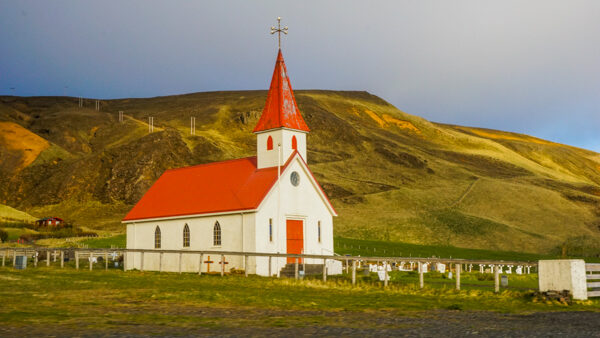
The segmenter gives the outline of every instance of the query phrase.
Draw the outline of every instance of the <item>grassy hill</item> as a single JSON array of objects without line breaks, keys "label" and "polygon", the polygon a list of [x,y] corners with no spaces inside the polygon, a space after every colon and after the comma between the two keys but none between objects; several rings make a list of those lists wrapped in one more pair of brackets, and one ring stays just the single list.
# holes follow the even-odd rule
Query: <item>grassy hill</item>
[{"label": "grassy hill", "polygon": [[[312,131],[308,139],[308,163],[332,200],[340,215],[335,221],[335,234],[342,237],[481,249],[547,253],[561,252],[594,255],[600,254],[600,155],[600,154],[524,135],[493,130],[438,124],[405,113],[377,97],[365,92],[297,91],[296,96],[301,111]],[[139,99],[103,100],[100,111],[94,111],[94,100],[85,100],[84,108],[79,108],[77,97],[0,97],[0,203],[40,216],[57,215],[87,227],[124,232],[119,221],[165,169],[255,155],[255,137],[251,132],[261,113],[267,91],[241,91],[237,92],[214,92]],[[196,136],[189,135],[190,116],[196,116]],[[149,135],[147,123],[149,116],[154,116],[155,132]],[[118,123],[118,111],[125,111],[124,123]]]}]

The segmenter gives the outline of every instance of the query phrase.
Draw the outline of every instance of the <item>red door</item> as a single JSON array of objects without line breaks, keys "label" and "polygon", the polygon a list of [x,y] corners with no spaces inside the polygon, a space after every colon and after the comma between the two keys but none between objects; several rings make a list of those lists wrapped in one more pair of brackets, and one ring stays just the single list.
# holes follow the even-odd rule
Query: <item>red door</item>
[{"label": "red door", "polygon": [[[303,220],[290,220],[286,220],[287,238],[287,254],[301,254],[303,249]],[[287,263],[295,263],[295,258],[287,257]],[[303,260],[299,259],[299,264]]]}]

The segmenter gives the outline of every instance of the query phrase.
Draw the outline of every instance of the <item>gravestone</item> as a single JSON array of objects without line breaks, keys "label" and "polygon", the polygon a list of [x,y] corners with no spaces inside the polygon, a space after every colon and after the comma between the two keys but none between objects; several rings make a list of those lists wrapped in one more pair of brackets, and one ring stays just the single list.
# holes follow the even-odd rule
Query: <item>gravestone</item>
[{"label": "gravestone", "polygon": [[16,256],[15,263],[15,268],[21,270],[26,269],[27,265],[27,256],[19,255],[21,256]]}]

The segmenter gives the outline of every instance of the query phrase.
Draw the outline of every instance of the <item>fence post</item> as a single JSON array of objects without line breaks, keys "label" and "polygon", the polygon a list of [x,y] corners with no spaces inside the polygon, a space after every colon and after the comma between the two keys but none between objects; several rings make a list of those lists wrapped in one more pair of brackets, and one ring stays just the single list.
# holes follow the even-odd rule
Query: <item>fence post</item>
[{"label": "fence post", "polygon": [[123,271],[126,271],[127,255],[128,253],[125,251],[123,251]]},{"label": "fence post", "polygon": [[49,268],[50,264],[50,252],[51,251],[47,250],[46,264]]},{"label": "fence post", "polygon": [[345,266],[346,274],[348,274],[349,270],[349,266],[348,259],[346,259],[345,264],[346,262]]},{"label": "fence post", "polygon": [[64,268],[64,252],[62,249],[60,252],[61,268]]},{"label": "fence post", "polygon": [[269,277],[272,277],[272,256],[269,256],[268,259],[269,268],[268,269],[268,273]]},{"label": "fence post", "polygon": [[58,251],[54,250],[53,261],[56,262],[58,253],[56,252]]},{"label": "fence post", "polygon": [[199,264],[198,275],[201,275],[202,274],[201,269],[202,271],[202,264],[203,256],[202,252],[199,256]]},{"label": "fence post", "polygon": [[356,260],[352,260],[352,285],[355,285],[356,283]]},{"label": "fence post", "polygon": [[108,269],[108,253],[106,250],[104,253],[105,267],[106,272]]},{"label": "fence post", "polygon": [[182,271],[182,252],[179,252],[179,272],[181,275]]},{"label": "fence post", "polygon": [[78,271],[79,267],[79,252],[77,251],[75,251],[76,268]]},{"label": "fence post", "polygon": [[[248,277],[248,255],[244,255],[244,265],[245,269],[244,274],[245,272],[245,277]],[[269,255],[269,263],[271,258]],[[270,266],[269,267],[269,274],[270,272]],[[268,264],[270,265],[270,263]],[[270,275],[269,277],[271,277]]]},{"label": "fence post", "polygon": [[326,258],[324,258],[323,261],[323,282],[326,282],[327,280],[327,271],[326,262]]},{"label": "fence post", "polygon": [[6,250],[3,254],[2,259],[2,267],[6,266],[5,265],[5,260],[7,252]]},{"label": "fence post", "polygon": [[498,293],[499,291],[499,268],[498,266],[494,266],[494,273],[495,289],[495,293]]},{"label": "fence post", "polygon": [[91,251],[89,254],[88,260],[89,258],[89,270],[92,271],[93,269],[93,254]]},{"label": "fence post", "polygon": [[225,255],[221,254],[221,277],[225,276],[224,275],[225,263],[224,265],[225,261],[224,256]]},{"label": "fence post", "polygon": [[419,280],[419,284],[420,288],[424,288],[424,283],[423,268],[423,264],[422,262],[418,262],[418,266]]},{"label": "fence post", "polygon": [[34,267],[37,267],[38,259],[38,254],[37,250],[34,250]]},{"label": "fence post", "polygon": [[299,278],[298,265],[298,259],[296,256],[295,261],[295,279],[297,280]]},{"label": "fence post", "polygon": [[16,250],[13,250],[13,268],[16,267]]},{"label": "fence post", "polygon": [[162,272],[162,266],[163,256],[163,252],[160,252],[159,255],[159,272]]},{"label": "fence post", "polygon": [[390,264],[386,261],[384,261],[384,287],[387,287],[388,285],[388,264]]},{"label": "fence post", "polygon": [[460,282],[461,277],[461,273],[462,265],[460,264],[455,264],[456,276],[456,290],[460,291],[460,286],[461,280]]}]

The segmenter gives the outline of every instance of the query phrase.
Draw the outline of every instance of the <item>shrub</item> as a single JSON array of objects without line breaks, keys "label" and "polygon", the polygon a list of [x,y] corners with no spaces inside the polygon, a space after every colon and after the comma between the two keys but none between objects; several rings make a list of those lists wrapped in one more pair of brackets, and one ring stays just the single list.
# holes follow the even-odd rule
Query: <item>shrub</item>
[{"label": "shrub", "polygon": [[0,230],[0,242],[6,242],[8,238],[8,233],[5,231],[1,229]]}]

